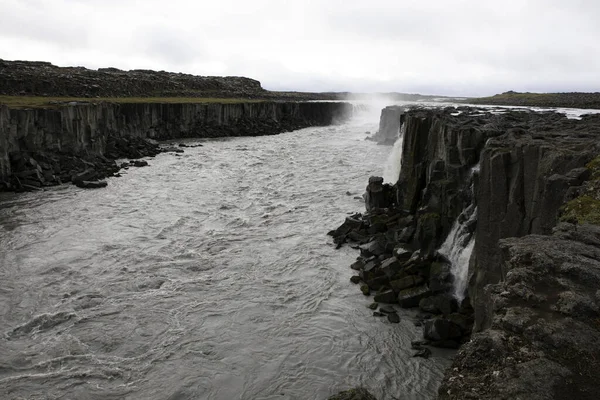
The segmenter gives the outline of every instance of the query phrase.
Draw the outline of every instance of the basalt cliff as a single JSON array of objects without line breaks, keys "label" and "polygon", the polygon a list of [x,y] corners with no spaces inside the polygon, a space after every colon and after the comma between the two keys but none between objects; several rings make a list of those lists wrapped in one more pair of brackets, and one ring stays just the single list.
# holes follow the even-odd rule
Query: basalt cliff
[{"label": "basalt cliff", "polygon": [[[359,272],[352,280],[360,285],[364,294],[374,294],[376,303],[393,303],[408,308],[417,307],[421,310],[416,324],[423,326],[424,339],[413,343],[417,356],[429,357],[427,346],[461,347],[439,390],[439,399],[595,399],[600,389],[600,229],[600,116],[584,116],[581,120],[567,119],[563,114],[522,111],[490,111],[466,108],[439,110],[412,110],[398,114],[397,124],[404,124],[402,167],[396,185],[384,184],[381,178],[371,177],[365,196],[368,212],[348,217],[342,226],[330,233],[338,245],[348,244],[360,250],[360,255],[352,268]],[[375,315],[389,317],[395,310],[374,303]]]},{"label": "basalt cliff", "polygon": [[0,190],[32,190],[70,181],[88,181],[116,174],[119,169],[113,160],[121,158],[137,158],[154,155],[159,151],[156,144],[149,143],[147,139],[160,140],[182,138],[206,138],[230,136],[252,136],[273,134],[313,126],[328,125],[347,118],[352,112],[352,107],[349,103],[333,102],[264,102],[222,104],[218,103],[201,104],[197,103],[168,104],[154,103],[72,103],[46,108],[13,109],[6,106],[0,106]]}]

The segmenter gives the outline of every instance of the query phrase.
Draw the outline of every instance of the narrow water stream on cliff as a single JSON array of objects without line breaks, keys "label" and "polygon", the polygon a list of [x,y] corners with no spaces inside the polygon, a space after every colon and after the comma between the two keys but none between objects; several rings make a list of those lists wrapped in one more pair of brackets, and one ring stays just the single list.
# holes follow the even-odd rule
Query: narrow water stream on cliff
[{"label": "narrow water stream on cliff", "polygon": [[43,193],[0,196],[0,399],[321,399],[352,386],[363,385],[380,399],[432,399],[449,360],[447,353],[435,353],[431,359],[412,358],[410,342],[422,335],[405,313],[397,326],[373,317],[366,305],[373,301],[349,283],[350,265],[357,254],[350,249],[335,250],[325,232],[341,224],[348,211],[363,211],[360,197],[370,175],[380,175],[391,148],[365,141],[365,131],[377,129],[379,111],[339,126],[306,129],[274,136],[203,141],[204,147],[190,148],[182,155],[162,154],[150,160],[151,167],[130,170],[121,178],[110,178],[108,188],[90,192],[66,185]]}]

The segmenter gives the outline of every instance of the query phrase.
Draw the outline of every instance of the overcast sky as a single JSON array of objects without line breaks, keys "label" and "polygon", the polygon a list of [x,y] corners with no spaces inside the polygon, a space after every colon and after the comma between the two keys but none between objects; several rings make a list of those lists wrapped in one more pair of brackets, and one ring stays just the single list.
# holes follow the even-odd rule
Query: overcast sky
[{"label": "overcast sky", "polygon": [[49,61],[60,66],[78,65],[93,68],[112,66],[124,69],[144,68],[207,75],[235,75],[256,78],[269,90],[401,92],[454,95],[486,95],[507,91],[600,91],[600,0],[219,0],[0,0],[0,58]]}]

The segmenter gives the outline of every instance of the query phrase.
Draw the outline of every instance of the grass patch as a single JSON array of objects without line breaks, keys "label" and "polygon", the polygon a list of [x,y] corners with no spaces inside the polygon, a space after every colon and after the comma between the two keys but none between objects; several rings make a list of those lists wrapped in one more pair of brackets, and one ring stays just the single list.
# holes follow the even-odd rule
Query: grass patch
[{"label": "grass patch", "polygon": [[252,103],[261,102],[265,100],[234,98],[214,98],[192,97],[118,97],[114,98],[108,97],[99,98],[61,97],[25,96],[0,96],[0,105],[5,105],[11,108],[57,108],[71,102],[77,102],[94,104],[103,102],[123,104],[141,104],[145,103],[168,104],[208,104],[212,103],[225,104]]},{"label": "grass patch", "polygon": [[585,190],[583,194],[565,204],[561,209],[560,221],[574,222],[581,224],[586,223],[600,225],[600,155],[588,163],[586,166],[591,172],[591,177],[585,184]]},{"label": "grass patch", "polygon": [[587,194],[586,195],[582,195],[572,200],[565,204],[560,220],[563,221],[576,222],[580,224],[586,223],[600,225],[600,200]]}]

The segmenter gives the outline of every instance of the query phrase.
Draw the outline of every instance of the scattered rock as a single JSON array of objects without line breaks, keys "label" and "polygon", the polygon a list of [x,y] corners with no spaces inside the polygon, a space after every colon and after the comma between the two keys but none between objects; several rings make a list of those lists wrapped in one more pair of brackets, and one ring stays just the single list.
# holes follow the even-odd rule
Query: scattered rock
[{"label": "scattered rock", "polygon": [[415,357],[419,357],[423,358],[428,359],[431,355],[432,354],[430,349],[425,347],[424,347],[415,350],[419,350],[412,356]]},{"label": "scattered rock", "polygon": [[398,314],[394,312],[392,313],[388,313],[387,316],[389,322],[392,323],[398,323],[400,322],[400,318]]}]

